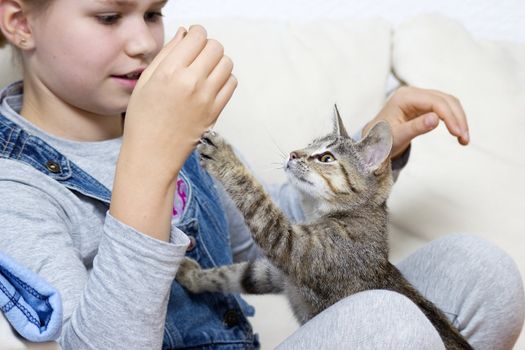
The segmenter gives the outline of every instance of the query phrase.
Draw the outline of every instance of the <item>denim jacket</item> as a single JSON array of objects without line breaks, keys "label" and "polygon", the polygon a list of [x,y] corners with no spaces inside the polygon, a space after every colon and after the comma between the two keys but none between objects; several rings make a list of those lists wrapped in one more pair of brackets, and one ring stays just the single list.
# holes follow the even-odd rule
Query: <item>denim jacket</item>
[{"label": "denim jacket", "polygon": [[[174,281],[171,290],[165,326],[163,349],[197,348],[202,349],[259,349],[259,343],[246,317],[254,314],[253,308],[244,302],[239,295],[215,293],[191,294]],[[176,197],[180,204],[175,206],[172,224],[187,234],[193,243],[186,255],[196,260],[205,268],[233,263],[232,259],[227,222],[223,208],[215,190],[213,180],[199,165],[197,153],[193,153],[187,160],[179,175]],[[27,133],[22,128],[0,114],[0,137],[6,141],[4,149],[0,149],[0,157],[7,158],[25,163],[57,181],[69,189],[104,203],[109,207],[111,191],[43,140]]]}]

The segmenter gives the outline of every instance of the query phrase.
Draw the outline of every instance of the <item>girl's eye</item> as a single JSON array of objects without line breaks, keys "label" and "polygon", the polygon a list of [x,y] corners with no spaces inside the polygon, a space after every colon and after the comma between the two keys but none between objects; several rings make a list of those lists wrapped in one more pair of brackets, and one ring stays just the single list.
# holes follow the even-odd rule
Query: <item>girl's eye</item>
[{"label": "girl's eye", "polygon": [[153,22],[155,22],[159,20],[163,17],[163,14],[160,12],[147,12],[144,17],[146,21]]},{"label": "girl's eye", "polygon": [[320,162],[326,163],[335,161],[335,158],[331,153],[327,152],[317,157]]},{"label": "girl's eye", "polygon": [[112,14],[110,15],[102,15],[96,16],[97,20],[101,23],[105,25],[111,25],[116,23],[121,17],[121,15],[119,14]]},{"label": "girl's eye", "polygon": [[[118,20],[122,18],[122,14],[111,14],[107,15],[100,15],[96,17],[99,22],[105,25],[111,25],[115,24],[119,21]],[[147,12],[144,16],[145,21],[150,22],[156,22],[164,16],[161,12]]]}]

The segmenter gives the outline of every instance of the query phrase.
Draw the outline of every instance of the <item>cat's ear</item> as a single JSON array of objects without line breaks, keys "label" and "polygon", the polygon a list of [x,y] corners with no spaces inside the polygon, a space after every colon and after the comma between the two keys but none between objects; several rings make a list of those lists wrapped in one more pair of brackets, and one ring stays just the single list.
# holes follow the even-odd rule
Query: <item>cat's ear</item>
[{"label": "cat's ear", "polygon": [[349,137],[349,136],[344,126],[343,122],[336,104],[334,104],[333,126],[333,131],[332,133],[338,136]]},{"label": "cat's ear", "polygon": [[393,144],[393,140],[391,128],[388,122],[384,121],[380,121],[372,127],[366,136],[362,140],[358,142],[356,146],[361,155],[365,171],[373,172],[377,175],[381,174],[387,165],[389,165],[389,157]]}]

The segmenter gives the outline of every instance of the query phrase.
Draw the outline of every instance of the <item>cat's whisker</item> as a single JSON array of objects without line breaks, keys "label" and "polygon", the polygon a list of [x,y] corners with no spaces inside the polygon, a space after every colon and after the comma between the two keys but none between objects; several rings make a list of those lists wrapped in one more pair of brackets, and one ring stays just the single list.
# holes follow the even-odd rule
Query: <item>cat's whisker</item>
[{"label": "cat's whisker", "polygon": [[287,159],[288,157],[287,153],[284,152],[279,146],[274,138],[273,139],[272,132],[271,134],[265,126],[264,127],[265,131],[266,129],[267,134],[279,153],[283,160]]},{"label": "cat's whisker", "polygon": [[284,167],[282,166],[276,166],[272,167],[269,167],[261,170],[266,171],[273,171],[277,170],[282,171],[284,170]]}]

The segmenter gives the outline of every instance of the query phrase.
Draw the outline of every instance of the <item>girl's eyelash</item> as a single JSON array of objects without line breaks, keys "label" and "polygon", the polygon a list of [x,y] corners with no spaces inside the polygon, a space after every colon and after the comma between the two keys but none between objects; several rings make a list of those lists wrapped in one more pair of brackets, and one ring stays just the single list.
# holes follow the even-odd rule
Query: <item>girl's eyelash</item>
[{"label": "girl's eyelash", "polygon": [[158,11],[160,12],[150,12],[146,13],[145,17],[149,16],[149,21],[154,22],[162,18],[163,16],[162,12]]},{"label": "girl's eyelash", "polygon": [[105,25],[111,25],[116,23],[122,16],[119,14],[113,14],[109,15],[100,15],[96,16],[96,19],[101,23]]},{"label": "girl's eyelash", "polygon": [[[101,23],[105,25],[111,25],[115,24],[119,21],[118,20],[122,18],[122,14],[110,14],[106,15],[100,15],[96,16],[97,20]],[[153,11],[151,12],[147,12],[144,16],[145,20],[151,22],[156,22],[164,16],[161,12]]]}]

